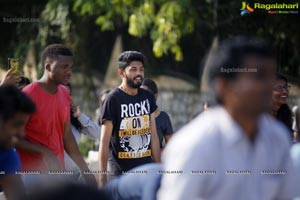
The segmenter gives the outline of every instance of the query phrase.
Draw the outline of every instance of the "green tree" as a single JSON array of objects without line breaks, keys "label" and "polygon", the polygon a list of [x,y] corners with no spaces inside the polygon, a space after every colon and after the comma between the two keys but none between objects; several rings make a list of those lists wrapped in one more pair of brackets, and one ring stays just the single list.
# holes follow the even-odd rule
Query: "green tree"
[{"label": "green tree", "polygon": [[128,26],[128,33],[135,37],[139,37],[150,36],[153,43],[153,47],[152,49],[155,56],[159,58],[171,52],[173,54],[176,61],[183,61],[183,54],[180,42],[183,36],[192,33],[194,29],[194,19],[196,15],[189,0],[178,0],[174,1],[160,0],[113,0],[109,1],[105,0],[100,0],[96,1],[92,0],[75,0],[73,10],[81,15],[97,15],[96,24],[101,27],[101,31],[118,30]]}]

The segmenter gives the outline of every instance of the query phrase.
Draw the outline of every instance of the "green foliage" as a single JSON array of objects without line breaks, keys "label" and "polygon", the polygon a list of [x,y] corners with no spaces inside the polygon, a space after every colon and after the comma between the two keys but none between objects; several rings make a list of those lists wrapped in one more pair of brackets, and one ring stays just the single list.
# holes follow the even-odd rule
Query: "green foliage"
[{"label": "green foliage", "polygon": [[75,0],[73,7],[74,11],[81,15],[93,15],[98,16],[95,23],[100,27],[102,31],[110,31],[124,27],[128,27],[128,33],[135,37],[139,37],[150,36],[153,43],[153,52],[156,57],[161,57],[168,54],[170,52],[173,54],[176,61],[183,61],[183,53],[180,44],[182,36],[192,33],[194,29],[194,20],[195,14],[193,9],[190,9],[192,5],[189,0],[176,0],[172,1],[156,0],[113,0],[109,1],[105,0],[85,0],[87,1],[79,0]]},{"label": "green foliage", "polygon": [[62,1],[58,0],[51,0],[46,4],[45,8],[41,14],[40,20],[39,33],[40,42],[43,47],[47,45],[51,39],[52,38],[58,38],[61,40],[65,40],[69,38],[70,37],[71,21],[69,17],[69,4],[67,0]]},{"label": "green foliage", "polygon": [[193,32],[194,28],[194,22],[192,17],[185,18],[186,13],[189,9],[184,9],[185,7],[178,2],[172,1],[173,2],[168,2],[163,5],[157,14],[154,21],[154,27],[151,32],[151,37],[154,42],[153,49],[154,54],[158,57],[160,57],[167,53],[169,49],[175,56],[175,61],[180,61],[183,59],[182,50],[179,44],[182,35],[188,34]]},{"label": "green foliage", "polygon": [[92,140],[85,136],[83,136],[79,144],[79,149],[81,153],[84,157],[87,157],[88,155],[88,153],[90,150],[94,150],[95,146],[95,141]]}]

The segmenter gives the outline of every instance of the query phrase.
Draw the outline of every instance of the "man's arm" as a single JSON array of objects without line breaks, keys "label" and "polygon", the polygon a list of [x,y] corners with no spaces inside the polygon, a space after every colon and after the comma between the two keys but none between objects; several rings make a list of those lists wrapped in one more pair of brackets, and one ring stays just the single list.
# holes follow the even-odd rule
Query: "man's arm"
[{"label": "man's arm", "polygon": [[166,143],[169,142],[170,138],[171,140],[172,134],[168,134],[164,136]]},{"label": "man's arm", "polygon": [[152,155],[154,162],[160,162],[160,146],[159,139],[157,133],[155,117],[153,113],[152,113],[150,117],[151,121],[150,125],[151,127],[151,147]]},{"label": "man's arm", "polygon": [[16,148],[17,148],[23,151],[34,154],[38,154],[42,156],[44,162],[48,169],[49,170],[59,170],[61,167],[57,158],[47,147],[37,144],[30,143],[30,142],[25,139],[20,139],[16,146]]},{"label": "man's arm", "polygon": [[82,132],[84,134],[93,140],[99,140],[100,138],[100,134],[101,130],[100,126],[93,121],[86,115],[82,113],[81,114],[78,118],[83,127]]},{"label": "man's arm", "polygon": [[[106,172],[107,170],[107,164],[108,160],[109,148],[110,139],[112,134],[113,126],[112,121],[108,120],[105,120],[103,123],[101,130],[102,130],[100,138],[99,151],[99,170],[103,172]],[[101,188],[106,184],[107,180],[107,174],[105,173],[103,173],[99,175],[99,188]]]},{"label": "man's arm", "polygon": [[0,185],[3,189],[5,195],[7,199],[7,200],[11,200],[26,199],[25,196],[25,189],[22,181],[20,175],[14,174],[9,174],[11,175],[6,175],[2,177],[0,177]]},{"label": "man's arm", "polygon": [[[70,121],[68,121],[65,123],[63,139],[64,143],[65,150],[71,158],[77,165],[80,168],[81,172],[88,171],[89,171],[89,169],[82,156],[79,150],[78,146],[74,137],[72,133],[71,134]],[[83,175],[85,179],[85,181],[91,184],[92,185],[97,185],[96,179],[95,179],[94,175],[87,173],[88,174],[83,173]]]}]

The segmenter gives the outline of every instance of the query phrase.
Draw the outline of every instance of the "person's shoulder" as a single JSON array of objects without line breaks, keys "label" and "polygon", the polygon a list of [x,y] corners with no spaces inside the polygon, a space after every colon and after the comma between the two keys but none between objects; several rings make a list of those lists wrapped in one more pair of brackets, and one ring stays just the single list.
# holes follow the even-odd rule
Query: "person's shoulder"
[{"label": "person's shoulder", "polygon": [[147,95],[154,96],[154,94],[150,91],[142,88],[138,88],[138,93],[144,94]]},{"label": "person's shoulder", "polygon": [[70,95],[69,89],[64,85],[58,85],[58,89],[59,93],[63,93],[65,95],[69,97]]},{"label": "person's shoulder", "polygon": [[107,96],[105,98],[104,102],[116,102],[119,98],[120,100],[120,98],[123,94],[121,90],[117,87],[113,89],[107,94]]},{"label": "person's shoulder", "polygon": [[[18,153],[17,153],[15,148],[11,148],[4,151],[0,151],[0,170],[2,170],[4,171],[6,175],[13,174],[17,171],[20,170],[21,166],[19,157]],[[1,177],[1,173],[0,175]]]},{"label": "person's shoulder", "polygon": [[121,94],[122,91],[121,90],[119,87],[115,87],[117,88],[113,88],[107,95],[108,96],[114,96],[120,94]]},{"label": "person's shoulder", "polygon": [[162,110],[161,109],[159,116],[157,117],[161,118],[166,119],[170,118],[168,113]]},{"label": "person's shoulder", "polygon": [[22,91],[25,93],[29,93],[35,90],[36,88],[37,90],[38,84],[37,82],[33,82],[23,88]]},{"label": "person's shoulder", "polygon": [[109,99],[116,98],[120,96],[121,94],[122,96],[122,92],[121,89],[120,89],[117,87],[113,89],[107,94],[108,95],[104,98]]},{"label": "person's shoulder", "polygon": [[[218,157],[211,156],[218,152],[222,151],[221,147],[219,143],[222,138],[222,133],[216,119],[219,117],[214,114],[220,113],[212,109],[209,110],[199,115],[188,124],[173,134],[172,138],[167,144],[162,157],[163,162],[168,163],[166,162],[172,163],[172,157],[176,156],[181,157],[184,159],[191,158],[195,156],[200,156],[206,159],[210,159],[214,160]],[[193,162],[198,162],[196,158]]]},{"label": "person's shoulder", "polygon": [[151,100],[155,101],[155,99],[154,95],[151,91],[143,89],[144,88],[139,88],[138,91],[138,93],[142,95]]},{"label": "person's shoulder", "polygon": [[59,87],[58,88],[59,90],[64,92],[65,93],[70,93],[68,92],[69,90],[68,91],[67,86],[61,84],[57,86]]},{"label": "person's shoulder", "polygon": [[57,89],[58,89],[55,95],[60,96],[62,96],[66,101],[70,101],[71,99],[70,93],[66,86],[64,85],[59,85]]},{"label": "person's shoulder", "polygon": [[[180,143],[185,143],[188,145],[193,145],[193,144],[197,145],[201,144],[202,145],[210,145],[215,142],[216,142],[218,137],[220,137],[220,130],[219,132],[220,127],[218,125],[218,120],[215,120],[219,117],[220,111],[219,107],[215,109],[211,109],[207,111],[202,113],[199,115],[188,124],[182,128],[176,133],[175,132],[174,136],[170,142],[171,143],[172,141]],[[223,123],[220,120],[219,123]]]},{"label": "person's shoulder", "polygon": [[271,140],[275,143],[277,143],[280,145],[290,146],[291,144],[291,142],[289,136],[289,132],[287,128],[280,122],[270,115],[268,114],[263,114],[260,120],[262,130],[266,137]]},{"label": "person's shoulder", "polygon": [[[18,158],[18,155],[15,148],[10,148],[6,150],[1,150],[0,153],[1,157],[4,157],[9,160],[14,160]],[[7,160],[6,161],[7,163]]]}]

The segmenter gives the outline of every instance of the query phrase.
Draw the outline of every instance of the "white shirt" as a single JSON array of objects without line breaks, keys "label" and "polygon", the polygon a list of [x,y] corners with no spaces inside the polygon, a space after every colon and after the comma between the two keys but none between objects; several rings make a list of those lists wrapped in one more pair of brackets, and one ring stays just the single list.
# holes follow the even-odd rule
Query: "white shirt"
[{"label": "white shirt", "polygon": [[[222,199],[227,200],[257,200],[286,199],[294,196],[296,192],[295,185],[295,173],[289,152],[290,146],[287,131],[282,125],[277,122],[270,115],[262,115],[258,121],[258,133],[254,143],[252,144],[243,132],[239,125],[234,121],[224,108],[213,108],[202,114],[178,132],[171,140],[164,151],[162,160],[164,164],[163,176],[160,188],[158,192],[158,200],[164,200],[168,199],[177,200],[186,200],[203,199],[218,200]],[[275,173],[286,173],[284,174],[273,174]]]},{"label": "white shirt", "polygon": [[93,121],[86,115],[83,113],[82,112],[78,118],[79,122],[81,123],[83,128],[82,128],[80,133],[71,123],[71,130],[74,136],[77,143],[78,144],[79,144],[81,136],[81,133],[87,136],[91,139],[93,140],[97,140],[100,139],[100,135],[101,129],[99,125]]},{"label": "white shirt", "polygon": [[[82,113],[81,113],[79,117],[78,118],[79,122],[81,123],[83,128],[82,128],[80,133],[71,123],[71,130],[75,138],[77,144],[79,144],[81,136],[81,133],[87,136],[93,140],[95,140],[95,141],[100,139],[100,134],[101,130],[100,126],[93,121],[86,115]],[[66,152],[64,152],[64,156],[65,164],[66,169],[69,170],[79,171],[79,169],[75,163]]]}]

